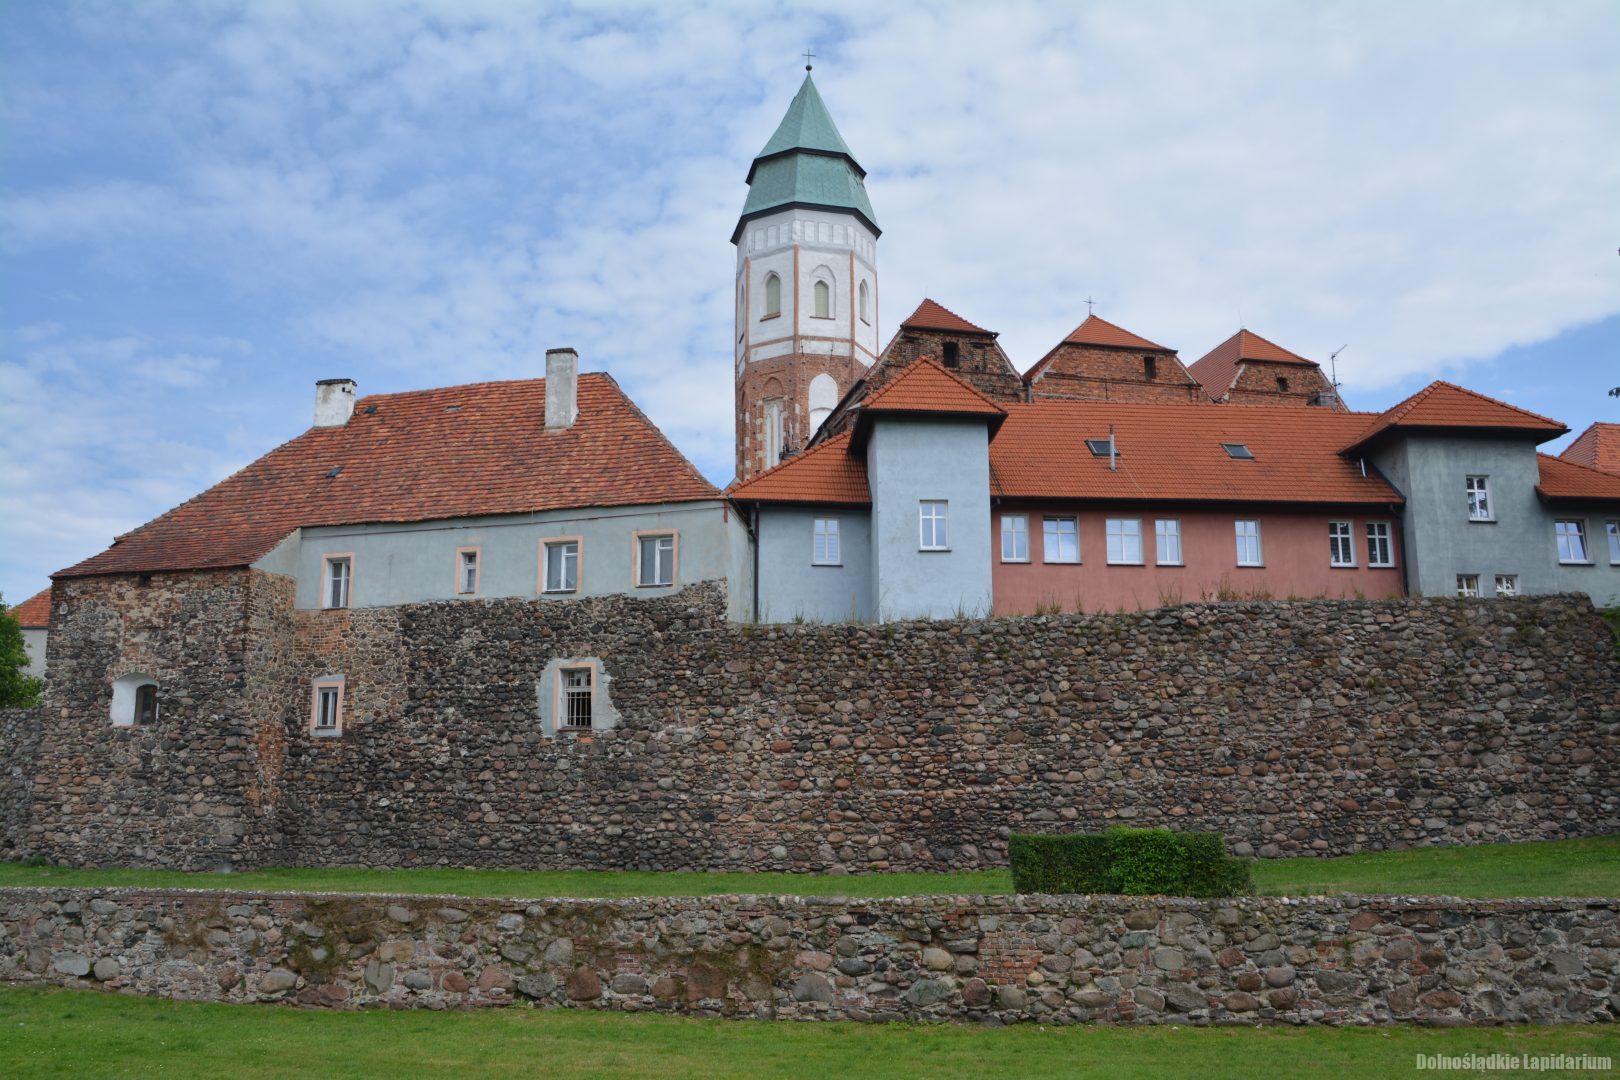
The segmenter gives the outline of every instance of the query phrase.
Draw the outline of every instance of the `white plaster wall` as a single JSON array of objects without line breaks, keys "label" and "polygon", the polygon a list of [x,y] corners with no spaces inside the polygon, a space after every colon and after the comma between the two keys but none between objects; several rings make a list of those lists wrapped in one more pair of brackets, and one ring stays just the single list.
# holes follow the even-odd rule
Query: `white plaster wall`
[{"label": "white plaster wall", "polygon": [[[853,334],[858,356],[870,364],[878,349],[879,296],[875,260],[876,237],[851,214],[794,208],[748,222],[738,245],[736,272],[739,282],[747,271],[747,311],[739,307],[738,348],[743,348],[744,329],[750,344],[796,334],[849,339]],[[834,319],[814,318],[813,291],[817,268],[825,267],[831,276]],[[780,275],[783,282],[782,316],[766,319],[764,281],[771,271]],[[859,282],[865,281],[871,294],[869,321],[859,319]],[[799,247],[797,279],[794,275],[794,246]],[[755,359],[777,354],[760,351],[751,353]],[[838,355],[850,353],[846,343]]]},{"label": "white plaster wall", "polygon": [[26,674],[43,679],[46,671],[46,649],[49,630],[42,628],[22,628],[22,635],[28,662],[24,670]]}]

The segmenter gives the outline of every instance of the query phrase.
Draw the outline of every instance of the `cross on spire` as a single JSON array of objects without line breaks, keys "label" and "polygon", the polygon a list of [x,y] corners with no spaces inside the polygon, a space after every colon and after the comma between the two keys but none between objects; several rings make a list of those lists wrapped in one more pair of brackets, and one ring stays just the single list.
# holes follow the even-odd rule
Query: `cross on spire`
[{"label": "cross on spire", "polygon": [[808,49],[802,54],[806,62],[804,67],[807,72],[811,71],[813,66],[812,62],[816,54]]}]

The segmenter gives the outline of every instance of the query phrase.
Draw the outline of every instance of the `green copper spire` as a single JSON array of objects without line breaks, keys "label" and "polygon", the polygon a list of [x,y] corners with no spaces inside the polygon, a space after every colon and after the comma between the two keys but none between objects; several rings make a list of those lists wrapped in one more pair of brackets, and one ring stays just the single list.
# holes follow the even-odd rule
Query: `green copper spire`
[{"label": "green copper spire", "polygon": [[753,161],[746,179],[751,188],[733,237],[735,243],[746,221],[766,213],[794,206],[851,211],[877,234],[879,230],[864,185],[864,172],[841,137],[811,78],[808,74],[774,134]]}]

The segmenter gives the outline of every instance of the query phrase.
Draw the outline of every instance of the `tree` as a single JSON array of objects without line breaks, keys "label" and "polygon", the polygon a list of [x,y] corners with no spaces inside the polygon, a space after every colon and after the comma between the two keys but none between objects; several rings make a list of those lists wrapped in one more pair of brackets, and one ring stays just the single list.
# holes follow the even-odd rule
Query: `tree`
[{"label": "tree", "polygon": [[0,707],[30,707],[38,703],[42,682],[24,671],[29,661],[20,624],[0,595]]}]

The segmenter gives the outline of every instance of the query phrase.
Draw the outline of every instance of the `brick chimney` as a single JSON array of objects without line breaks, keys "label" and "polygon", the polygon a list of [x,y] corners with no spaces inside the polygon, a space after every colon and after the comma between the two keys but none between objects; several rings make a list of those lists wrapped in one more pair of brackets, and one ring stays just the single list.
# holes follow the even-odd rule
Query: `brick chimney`
[{"label": "brick chimney", "polygon": [[317,381],[314,414],[314,426],[319,427],[341,426],[347,423],[354,411],[357,383],[351,379],[325,379]]},{"label": "brick chimney", "polygon": [[570,428],[577,418],[578,352],[571,348],[554,348],[546,351],[545,402],[545,426],[549,431]]}]

